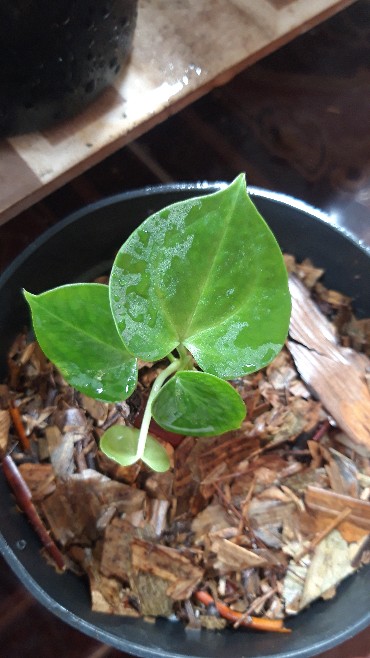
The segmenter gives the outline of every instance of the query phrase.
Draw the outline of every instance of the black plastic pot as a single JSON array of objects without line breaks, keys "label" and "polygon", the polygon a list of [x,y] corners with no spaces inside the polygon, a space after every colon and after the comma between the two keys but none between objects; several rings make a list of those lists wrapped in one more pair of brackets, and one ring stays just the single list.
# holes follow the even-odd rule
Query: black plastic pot
[{"label": "black plastic pot", "polygon": [[104,87],[112,82],[130,51],[136,22],[137,0],[0,0],[0,136],[40,129],[76,113],[101,92]]},{"label": "black plastic pot", "polygon": [[[40,557],[40,543],[24,516],[19,513],[4,479],[0,473],[0,548],[6,560],[22,582],[39,601],[66,622],[87,634],[119,649],[144,658],[230,658],[299,658],[316,655],[350,638],[370,624],[370,566],[342,583],[335,598],[329,601],[319,601],[288,623],[293,630],[293,634],[260,634],[246,630],[214,632],[208,631],[187,631],[181,623],[162,619],[151,625],[145,621],[91,613],[87,582],[71,574],[59,575]],[[29,323],[27,309],[21,294],[22,286],[35,293],[66,282],[88,280],[108,269],[117,249],[136,225],[151,213],[172,202],[219,189],[219,185],[190,185],[186,184],[147,189],[114,197],[90,206],[72,215],[38,239],[10,266],[0,279],[0,315],[1,375],[5,374],[5,356],[12,339],[22,326]],[[325,283],[351,296],[359,316],[370,315],[370,248],[362,246],[353,238],[332,227],[329,220],[315,210],[288,197],[250,188],[256,204],[274,232],[283,250],[295,254],[298,258],[311,257],[317,265],[326,268]]]}]

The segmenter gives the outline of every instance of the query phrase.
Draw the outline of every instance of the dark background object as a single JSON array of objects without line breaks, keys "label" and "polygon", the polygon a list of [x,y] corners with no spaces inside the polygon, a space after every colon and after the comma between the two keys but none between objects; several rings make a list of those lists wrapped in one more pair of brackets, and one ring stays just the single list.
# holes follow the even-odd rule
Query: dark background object
[{"label": "dark background object", "polygon": [[137,0],[0,0],[0,135],[2,136],[39,129],[72,115],[81,109],[89,102],[107,85],[113,81],[130,50],[136,21]]},{"label": "dark background object", "polygon": [[[370,589],[370,565],[340,585],[337,596],[329,601],[319,601],[288,623],[293,629],[292,635],[266,634],[227,630],[222,632],[186,631],[182,623],[160,620],[153,624],[141,620],[91,613],[87,582],[68,573],[60,577],[39,555],[39,543],[27,521],[17,510],[4,479],[0,474],[0,546],[7,561],[23,583],[36,598],[65,621],[91,636],[120,649],[145,658],[227,658],[231,655],[246,658],[307,658],[340,643],[370,623],[369,593]],[[26,284],[29,290],[36,293],[53,286],[72,281],[88,280],[106,271],[120,245],[137,225],[151,213],[175,201],[215,190],[215,186],[174,184],[157,188],[148,188],[138,193],[126,193],[91,205],[79,211],[51,229],[32,244],[4,273],[0,280],[0,326],[1,364],[5,362],[7,345],[13,333],[28,322],[28,312],[20,288]],[[368,275],[370,259],[370,251],[330,225],[318,212],[281,195],[252,190],[256,204],[275,234],[283,250],[296,254],[297,258],[311,257],[317,266],[326,268],[324,283],[334,286],[354,298],[354,305],[361,315],[370,314],[370,281]]]}]

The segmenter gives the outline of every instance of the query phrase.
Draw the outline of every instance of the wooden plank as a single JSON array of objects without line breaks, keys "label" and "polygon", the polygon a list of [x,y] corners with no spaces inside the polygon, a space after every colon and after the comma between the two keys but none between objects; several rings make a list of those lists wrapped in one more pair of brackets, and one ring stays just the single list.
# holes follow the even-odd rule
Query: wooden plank
[{"label": "wooden plank", "polygon": [[352,4],[353,0],[255,0],[187,0],[181,3],[171,3],[166,0],[139,0],[139,18],[130,62],[113,87],[108,88],[99,98],[76,117],[44,132],[18,136],[0,142],[0,224],[4,222],[166,118],[216,86],[224,83],[244,68],[340,10]]},{"label": "wooden plank", "polygon": [[351,522],[360,527],[370,530],[370,502],[358,499],[332,491],[313,486],[309,486],[306,491],[305,500],[307,507],[316,511],[325,513],[327,516],[334,517],[347,508],[351,510],[348,518]]},{"label": "wooden plank", "polygon": [[370,393],[365,375],[370,367],[370,359],[364,354],[360,354],[349,348],[345,348],[338,343],[334,328],[310,298],[309,293],[301,281],[293,276],[289,277],[289,287],[292,299],[292,310],[289,335],[288,347],[303,381],[314,391],[324,407],[334,419],[339,427],[343,430],[352,449],[362,455],[370,456]]}]

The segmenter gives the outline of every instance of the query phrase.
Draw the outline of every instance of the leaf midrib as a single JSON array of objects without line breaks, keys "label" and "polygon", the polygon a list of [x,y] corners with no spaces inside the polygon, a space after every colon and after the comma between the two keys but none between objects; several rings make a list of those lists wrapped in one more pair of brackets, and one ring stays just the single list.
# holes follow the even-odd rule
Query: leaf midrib
[{"label": "leaf midrib", "polygon": [[[241,311],[245,306],[251,304],[250,296],[246,294],[233,311],[229,313],[227,317],[222,320],[218,320],[211,324],[207,324],[204,328],[198,330],[186,337],[183,344],[185,344],[209,331],[211,331],[225,323],[235,320],[235,318]],[[258,280],[258,275],[256,275],[254,280]]]},{"label": "leaf midrib", "polygon": [[[81,329],[81,327],[76,328],[76,325],[61,317],[55,313],[39,305],[39,309],[41,307],[42,312],[59,321],[63,321],[61,322],[68,327],[69,327],[83,335],[88,337],[94,341],[102,345],[107,346],[122,356],[122,353],[128,357],[135,358],[127,349],[122,341],[122,349],[96,336],[91,334],[87,331]],[[119,337],[118,331],[117,336]]]},{"label": "leaf midrib", "polygon": [[205,277],[200,287],[200,290],[197,301],[190,316],[187,324],[180,337],[181,342],[185,342],[190,337],[189,333],[189,329],[191,326],[201,301],[204,296],[204,293],[207,288],[211,278],[220,249],[224,241],[231,222],[231,219],[236,205],[239,198],[239,190],[233,201],[232,207],[229,210],[224,226],[221,237],[218,243],[217,250],[215,250]]}]

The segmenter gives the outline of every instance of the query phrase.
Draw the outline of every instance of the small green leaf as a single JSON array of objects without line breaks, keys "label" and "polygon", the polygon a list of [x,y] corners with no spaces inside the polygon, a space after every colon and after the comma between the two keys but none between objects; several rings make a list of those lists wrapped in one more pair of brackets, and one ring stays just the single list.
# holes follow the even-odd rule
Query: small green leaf
[{"label": "small green leaf", "polygon": [[160,472],[164,472],[168,470],[170,466],[170,462],[168,454],[165,448],[154,438],[149,434],[147,436],[145,448],[144,453],[142,458],[143,462],[155,471]]},{"label": "small green leaf", "polygon": [[[129,466],[137,461],[137,450],[139,435],[140,433],[138,429],[125,426],[115,425],[107,430],[100,439],[100,449],[110,458],[114,460],[123,466]],[[170,463],[168,454],[164,447],[150,435],[147,435],[146,444],[142,459],[149,467],[158,472],[163,472],[169,469]]]},{"label": "small green leaf", "polygon": [[34,329],[38,341],[45,354],[60,370],[67,381],[78,390],[94,398],[106,401],[120,401],[127,398],[137,386],[137,360],[127,350],[121,340],[112,317],[109,301],[108,287],[100,284],[73,284],[53,289],[39,295],[34,295],[25,291],[25,296],[31,308]]},{"label": "small green leaf", "polygon": [[152,215],[135,230],[119,251],[112,270],[110,281],[110,297],[112,310],[120,335],[130,351],[143,359],[155,361],[164,357],[181,344],[191,352],[201,369],[223,378],[228,379],[257,370],[269,363],[280,350],[287,335],[290,313],[290,297],[288,289],[286,268],[278,245],[272,233],[247,194],[244,175],[240,175],[230,186],[216,193],[179,202]]},{"label": "small green leaf", "polygon": [[194,436],[213,436],[230,430],[239,428],[246,414],[246,407],[236,390],[227,382],[213,375],[197,371],[180,371],[169,380],[160,391],[153,402],[152,413],[156,422],[168,431]]},{"label": "small green leaf", "polygon": [[103,434],[100,440],[100,448],[104,454],[118,463],[123,466],[128,466],[136,462],[137,444],[139,435],[139,431],[137,429],[119,425],[113,425]]}]

